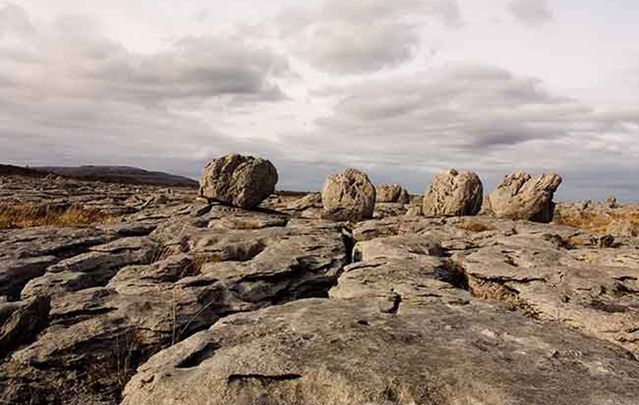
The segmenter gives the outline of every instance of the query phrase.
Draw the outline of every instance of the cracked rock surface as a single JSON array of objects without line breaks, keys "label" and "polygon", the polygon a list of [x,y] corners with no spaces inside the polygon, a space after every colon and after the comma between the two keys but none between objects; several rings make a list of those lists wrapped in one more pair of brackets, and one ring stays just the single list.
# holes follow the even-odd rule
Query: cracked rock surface
[{"label": "cracked rock surface", "polygon": [[[274,195],[253,211],[184,199],[155,199],[114,223],[84,227],[43,227],[0,231],[0,403],[73,405],[328,404],[522,405],[535,404],[635,405],[639,394],[639,242],[634,237],[613,238],[612,243],[600,244],[601,235],[571,227],[481,216],[437,218],[404,215],[406,207],[376,206],[374,219],[349,224],[321,219],[319,194],[306,196]],[[94,189],[105,202],[109,191]],[[119,211],[124,200],[109,203]]]}]

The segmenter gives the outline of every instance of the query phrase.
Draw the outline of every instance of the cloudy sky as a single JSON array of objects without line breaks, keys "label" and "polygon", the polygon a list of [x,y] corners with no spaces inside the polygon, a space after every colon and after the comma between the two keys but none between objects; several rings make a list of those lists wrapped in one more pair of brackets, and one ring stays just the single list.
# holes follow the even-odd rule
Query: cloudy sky
[{"label": "cloudy sky", "polygon": [[558,171],[564,178],[559,199],[601,198],[611,193],[626,200],[639,198],[639,4],[636,0],[49,0],[0,0],[0,162],[27,165],[125,164],[197,177],[206,159],[229,152],[255,153],[272,159],[280,171],[280,188],[316,190],[328,173],[347,166],[365,169],[376,182],[401,182],[415,192],[422,192],[434,172],[450,167],[477,171],[489,189],[508,171]]}]

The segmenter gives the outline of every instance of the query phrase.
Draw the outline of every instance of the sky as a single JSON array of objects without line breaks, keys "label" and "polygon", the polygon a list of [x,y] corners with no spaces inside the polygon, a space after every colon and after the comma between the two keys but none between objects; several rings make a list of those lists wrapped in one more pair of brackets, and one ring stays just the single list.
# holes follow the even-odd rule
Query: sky
[{"label": "sky", "polygon": [[0,162],[21,165],[129,165],[197,177],[207,160],[231,152],[258,155],[272,160],[278,169],[281,189],[317,190],[327,175],[350,166],[366,171],[375,183],[402,183],[413,192],[423,192],[436,172],[450,168],[477,171],[488,191],[511,171],[556,172],[564,177],[558,200],[602,199],[611,194],[624,201],[639,200],[639,3],[633,0],[207,0],[0,0]]}]

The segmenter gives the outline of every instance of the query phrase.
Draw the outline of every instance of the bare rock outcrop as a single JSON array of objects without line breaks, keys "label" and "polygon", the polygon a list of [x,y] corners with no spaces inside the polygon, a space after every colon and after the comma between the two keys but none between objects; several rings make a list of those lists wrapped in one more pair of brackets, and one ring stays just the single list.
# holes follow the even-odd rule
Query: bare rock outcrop
[{"label": "bare rock outcrop", "polygon": [[[0,305],[0,344],[12,354],[0,360],[0,398],[11,403],[52,403],[68,405],[82,403],[116,404],[122,384],[132,376],[137,366],[152,354],[208,327],[219,319],[233,313],[249,311],[301,298],[325,296],[348,261],[348,251],[343,239],[342,225],[329,221],[290,219],[287,215],[268,212],[254,212],[216,204],[205,206],[194,206],[189,211],[166,220],[148,236],[122,237],[99,245],[87,246],[73,255],[43,269],[44,276],[34,272],[20,294],[24,299],[43,293],[51,293],[51,311],[25,311],[31,307],[15,302]],[[6,247],[8,254],[18,255],[23,246],[14,244]],[[40,238],[46,240],[49,230],[40,228]],[[31,239],[38,235],[33,229]],[[2,318],[9,319],[3,327]]]},{"label": "bare rock outcrop", "polygon": [[423,204],[423,215],[430,217],[443,216],[453,216],[476,215],[479,211],[481,207],[483,198],[483,187],[480,179],[474,172],[459,172],[456,170],[452,169],[434,176],[432,183],[424,195]]},{"label": "bare rock outcrop", "polygon": [[[639,394],[639,260],[639,238],[603,235],[610,220],[623,220],[622,228],[636,223],[637,206],[559,205],[554,223],[547,224],[483,216],[407,216],[404,203],[378,203],[373,218],[355,223],[323,220],[314,214],[322,208],[318,194],[276,193],[254,211],[200,199],[193,203],[194,193],[87,184],[56,179],[6,181],[0,177],[0,201],[36,201],[40,204],[96,204],[108,210],[133,212],[112,223],[0,230],[0,402],[15,404],[97,405],[230,404],[396,404],[451,405],[484,403],[494,405],[531,404],[635,405]],[[342,189],[357,196],[363,188],[356,180]]]},{"label": "bare rock outcrop", "polygon": [[208,163],[203,172],[200,182],[200,196],[234,206],[249,209],[256,207],[274,191],[278,178],[277,170],[270,161],[255,157],[232,154],[215,159]]},{"label": "bare rock outcrop", "polygon": [[304,211],[311,208],[322,208],[322,199],[320,193],[310,193],[289,203],[286,207],[287,210],[298,211]]},{"label": "bare rock outcrop", "polygon": [[556,403],[598,405],[607,402],[632,405],[639,391],[636,336],[636,282],[632,249],[565,248],[569,242],[580,246],[591,237],[573,228],[481,217],[465,218],[416,218],[393,217],[356,224],[354,262],[346,267],[326,299],[304,300],[229,317],[177,345],[152,357],[125,388],[123,405],[172,403],[251,404],[258,402],[284,404],[315,403],[319,397],[331,404],[410,403],[449,405],[482,401],[495,405]]},{"label": "bare rock outcrop", "polygon": [[525,172],[515,172],[505,178],[499,186],[490,194],[485,203],[484,211],[497,217],[518,220],[527,220],[545,223],[552,221],[554,214],[554,207],[553,196],[563,180],[558,174],[548,173],[535,177]]},{"label": "bare rock outcrop", "polygon": [[410,203],[410,195],[406,189],[400,185],[396,184],[382,184],[376,186],[376,202],[385,203],[397,203],[406,204]]},{"label": "bare rock outcrop", "polygon": [[550,325],[542,325],[518,314],[500,311],[481,304],[449,305],[435,301],[426,306],[406,304],[395,294],[389,311],[369,300],[358,298],[340,300],[310,299],[230,317],[155,356],[143,366],[125,389],[123,405],[203,404],[218,405],[280,404],[289,405],[323,403],[337,405],[370,404],[403,404],[446,405],[480,403],[495,405],[525,404],[532,405],[559,404],[599,405],[607,402],[622,405],[634,405],[639,387],[636,361],[624,356],[622,349],[596,339],[589,339],[577,332]]},{"label": "bare rock outcrop", "polygon": [[375,205],[376,195],[376,190],[366,174],[360,171],[353,169],[348,169],[340,173],[329,176],[324,183],[322,190],[322,202],[324,209],[323,216],[334,220],[344,221],[348,220],[355,221],[372,217]]},{"label": "bare rock outcrop", "polygon": [[29,341],[43,328],[47,325],[47,321],[50,308],[50,301],[48,297],[44,296],[40,296],[28,301],[5,303],[0,303],[0,359],[12,349],[19,345]]},{"label": "bare rock outcrop", "polygon": [[307,218],[321,218],[323,207],[321,193],[317,192],[314,193],[310,193],[302,197],[289,202],[283,207],[273,207],[276,209],[296,217]]}]

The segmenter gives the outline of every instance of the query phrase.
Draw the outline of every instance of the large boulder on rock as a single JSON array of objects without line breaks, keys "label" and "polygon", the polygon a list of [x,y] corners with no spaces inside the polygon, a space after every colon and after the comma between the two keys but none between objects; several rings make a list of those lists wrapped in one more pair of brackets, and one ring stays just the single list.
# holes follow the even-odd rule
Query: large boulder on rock
[{"label": "large boulder on rock", "polygon": [[340,173],[329,176],[325,182],[322,191],[323,216],[331,219],[343,221],[349,220],[356,221],[372,217],[374,209],[376,197],[376,190],[366,174],[360,171],[353,169],[348,169]]},{"label": "large boulder on rock", "polygon": [[406,189],[400,185],[396,184],[384,184],[376,186],[376,201],[382,203],[399,203],[406,204],[410,203],[410,195]]},{"label": "large boulder on rock", "polygon": [[553,218],[555,205],[553,201],[554,193],[562,182],[562,178],[558,175],[553,173],[546,173],[536,177],[524,172],[515,172],[505,178],[499,186],[490,194],[485,203],[485,212],[497,217],[518,220],[527,220],[545,223],[551,222]]},{"label": "large boulder on rock", "polygon": [[432,217],[437,216],[459,216],[476,215],[481,208],[483,197],[483,187],[480,179],[474,172],[459,172],[455,169],[451,169],[435,176],[429,188],[426,192],[423,201],[423,215]]},{"label": "large boulder on rock", "polygon": [[234,206],[248,209],[256,207],[274,191],[278,178],[277,170],[271,162],[267,160],[250,156],[244,156],[236,154],[232,154],[215,159],[208,163],[203,172],[200,182],[200,196]]}]

